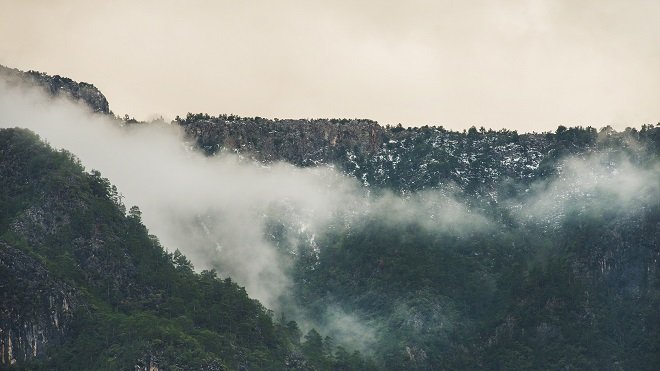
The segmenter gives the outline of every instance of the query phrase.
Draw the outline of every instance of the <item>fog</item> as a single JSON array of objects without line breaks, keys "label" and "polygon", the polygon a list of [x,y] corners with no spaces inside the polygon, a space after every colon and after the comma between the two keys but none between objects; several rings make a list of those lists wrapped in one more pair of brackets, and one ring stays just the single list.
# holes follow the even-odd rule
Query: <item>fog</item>
[{"label": "fog", "polygon": [[[65,149],[75,154],[87,170],[97,169],[117,187],[127,208],[135,204],[141,209],[143,222],[168,251],[181,250],[198,269],[216,269],[221,277],[228,276],[246,288],[248,294],[276,312],[286,309],[304,330],[314,326],[338,340],[364,350],[376,337],[375,330],[347,308],[329,307],[322,324],[307,320],[302,309],[291,307],[293,283],[289,271],[300,246],[318,251],[315,239],[330,221],[342,220],[347,226],[365,216],[384,218],[391,223],[423,221],[429,229],[441,226],[451,233],[461,233],[462,228],[476,228],[489,224],[485,218],[471,213],[463,205],[438,191],[404,199],[391,193],[373,196],[356,181],[328,167],[300,169],[283,162],[266,166],[246,160],[232,154],[208,157],[195,150],[192,143],[188,143],[177,126],[161,123],[125,125],[111,117],[91,113],[86,106],[63,98],[46,97],[38,88],[5,84],[0,78],[0,127],[23,127],[34,131],[55,148]],[[286,241],[275,241],[270,234],[273,224],[287,227]]]},{"label": "fog", "polygon": [[[631,154],[617,152],[596,153],[582,157],[571,156],[560,160],[557,175],[548,180],[538,181],[532,184],[524,196],[509,203],[508,207],[514,211],[514,215],[521,221],[539,223],[555,227],[561,226],[565,216],[570,213],[581,214],[610,212],[627,213],[636,213],[660,200],[660,165],[657,161],[644,165],[634,163]],[[633,154],[644,149],[633,142],[630,146]]]},{"label": "fog", "polygon": [[[457,235],[479,231],[488,232],[505,226],[452,197],[456,190],[449,188],[420,192],[403,196],[387,191],[372,193],[356,181],[329,167],[298,168],[286,163],[260,164],[234,154],[207,157],[185,138],[179,127],[165,123],[125,125],[112,117],[94,114],[84,105],[64,99],[47,96],[36,88],[9,84],[0,78],[0,128],[23,127],[33,130],[54,147],[68,150],[76,155],[87,170],[97,169],[118,188],[127,207],[139,205],[143,222],[168,251],[181,250],[198,269],[216,269],[220,277],[231,277],[268,308],[297,321],[305,332],[313,326],[339,342],[364,351],[379,340],[381,323],[365,319],[351,308],[335,305],[327,306],[322,320],[311,320],[294,299],[293,265],[302,247],[318,254],[322,248],[316,239],[334,225],[349,230],[352,225],[367,219],[378,219],[394,227],[414,223],[428,230]],[[559,227],[568,213],[584,213],[620,210],[634,214],[651,203],[657,203],[660,195],[660,166],[657,162],[641,165],[635,161],[635,154],[644,148],[636,143],[627,143],[631,153],[613,152],[561,159],[556,176],[532,183],[522,196],[517,195],[502,204],[520,222]],[[402,316],[415,310],[403,302],[397,308]],[[282,227],[286,233],[277,234],[277,227]],[[608,140],[606,132],[600,140]]]}]

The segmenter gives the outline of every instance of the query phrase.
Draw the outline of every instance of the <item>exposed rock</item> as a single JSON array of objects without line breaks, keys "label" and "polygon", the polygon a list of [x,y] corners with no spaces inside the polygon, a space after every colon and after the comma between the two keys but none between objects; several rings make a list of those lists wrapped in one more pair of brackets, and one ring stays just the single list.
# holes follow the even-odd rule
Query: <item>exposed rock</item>
[{"label": "exposed rock", "polygon": [[180,122],[188,136],[195,137],[199,145],[209,154],[215,153],[221,150],[248,154],[257,160],[265,162],[286,161],[301,166],[308,166],[335,162],[340,159],[348,152],[374,154],[379,148],[384,138],[385,130],[374,121],[364,120],[271,120],[260,118],[242,118],[231,116],[210,117],[206,115],[193,116]]},{"label": "exposed rock", "polygon": [[65,340],[76,310],[81,304],[75,289],[51,276],[47,269],[33,258],[6,243],[0,242],[0,359],[2,365],[18,364],[43,355],[48,347],[58,344]]},{"label": "exposed rock", "polygon": [[[607,145],[619,151],[628,145],[626,137],[638,139],[641,133],[636,131],[609,135],[605,141],[595,128],[571,128],[555,134],[547,133],[518,134],[514,131],[478,131],[474,128],[467,132],[448,131],[441,127],[409,128],[382,126],[371,120],[345,120],[325,119],[303,120],[271,120],[257,117],[246,118],[230,115],[211,116],[204,114],[189,114],[185,119],[177,118],[176,123],[182,126],[189,138],[208,154],[227,152],[237,153],[243,157],[268,164],[275,161],[284,161],[300,166],[332,165],[367,186],[383,187],[405,192],[455,185],[468,195],[482,197],[495,203],[508,192],[505,187],[497,188],[505,182],[525,184],[557,172],[555,161],[566,154],[585,155]],[[644,134],[652,148],[658,141],[650,138],[652,127],[648,126]]]},{"label": "exposed rock", "polygon": [[88,105],[94,112],[109,114],[111,113],[107,99],[94,85],[83,82],[77,82],[65,77],[57,75],[51,76],[41,72],[31,71],[25,72],[0,65],[0,78],[11,84],[28,84],[43,87],[50,95],[54,96],[63,95],[70,98],[75,101],[81,101]]}]

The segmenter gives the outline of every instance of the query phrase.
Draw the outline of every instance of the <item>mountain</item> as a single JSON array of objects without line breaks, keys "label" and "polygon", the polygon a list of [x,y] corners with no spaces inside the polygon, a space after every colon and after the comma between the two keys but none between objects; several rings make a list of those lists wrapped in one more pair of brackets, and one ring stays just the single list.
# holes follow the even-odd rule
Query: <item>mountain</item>
[{"label": "mountain", "polygon": [[[660,127],[648,125],[618,133],[610,128],[559,127],[554,133],[526,134],[472,128],[464,133],[437,127],[408,128],[383,126],[369,120],[273,120],[222,115],[190,114],[175,121],[198,147],[210,155],[229,152],[267,165],[282,160],[302,167],[333,166],[377,194],[395,192],[411,203],[429,204],[436,201],[437,194],[447,195],[467,208],[472,218],[452,230],[436,224],[429,228],[429,218],[442,216],[416,211],[404,219],[382,215],[392,208],[363,213],[348,224],[344,219],[315,236],[314,243],[300,244],[301,253],[295,258],[296,298],[319,322],[327,316],[327,307],[347,308],[378,331],[374,354],[384,369],[653,369],[660,359],[658,260],[660,241],[659,186]],[[487,217],[489,226],[479,227],[479,216]],[[279,245],[292,237],[287,234],[275,238]],[[626,182],[640,182],[630,190]]]},{"label": "mountain", "polygon": [[94,85],[83,82],[77,82],[65,77],[57,75],[51,76],[45,73],[31,70],[26,72],[0,65],[0,77],[7,83],[16,86],[38,86],[52,96],[63,97],[82,102],[86,105],[94,112],[105,114],[111,114],[108,102],[106,98]]},{"label": "mountain", "polygon": [[[141,223],[140,209],[132,207],[127,214],[114,187],[97,172],[86,173],[75,157],[66,151],[55,151],[28,130],[5,129],[0,131],[0,274],[2,285],[0,308],[0,342],[2,365],[15,365],[32,369],[201,369],[208,370],[235,369],[306,369],[311,367],[305,357],[324,357],[306,349],[307,342],[300,343],[301,334],[296,322],[273,318],[273,313],[247,296],[246,292],[229,278],[220,280],[212,270],[195,273],[189,260],[177,251],[168,254]],[[354,365],[360,365],[361,359],[353,358]]]},{"label": "mountain", "polygon": [[[232,250],[217,248],[210,259],[217,268],[198,272],[181,252],[167,252],[143,224],[140,208],[123,206],[121,192],[97,171],[86,172],[73,153],[55,150],[25,129],[0,129],[0,348],[3,367],[38,369],[302,369],[335,370],[358,369],[544,369],[653,370],[660,361],[660,161],[660,127],[648,125],[618,133],[610,128],[559,127],[554,133],[522,133],[471,128],[461,133],[438,127],[409,128],[384,126],[369,120],[274,120],[226,115],[189,114],[164,126],[182,129],[186,143],[210,157],[229,157],[276,173],[284,161],[301,170],[333,169],[357,188],[331,188],[323,192],[352,192],[332,199],[337,204],[329,218],[311,223],[308,210],[297,210],[296,201],[282,199],[258,213],[265,227],[256,229],[276,254],[273,260],[290,279],[275,314],[263,306],[225,274]],[[106,105],[78,94],[86,84],[40,74],[9,71],[5,80],[18,86],[18,75],[49,92],[84,101],[95,112],[110,113]],[[211,219],[230,222],[211,208],[196,216],[186,234],[219,246]],[[116,126],[130,134],[132,125],[160,125],[113,118]],[[61,90],[52,89],[51,81],[68,81]],[[288,171],[286,176],[299,177],[301,172]]]},{"label": "mountain", "polygon": [[[625,133],[615,133],[608,127],[599,131],[591,127],[560,128],[554,133],[540,133],[519,134],[514,131],[503,130],[497,131],[472,128],[466,132],[449,131],[441,127],[383,127],[370,120],[313,119],[309,120],[271,120],[257,117],[247,118],[230,115],[210,116],[206,114],[189,114],[184,118],[177,118],[174,122],[182,127],[199,148],[211,155],[221,152],[233,152],[263,163],[284,161],[303,167],[329,165],[338,167],[342,172],[355,178],[367,186],[392,189],[403,192],[421,190],[455,184],[472,194],[486,195],[506,180],[527,183],[552,174],[557,160],[569,155],[582,155],[612,147],[633,145],[626,140],[641,141],[651,151],[658,151],[658,130],[651,125],[643,125],[641,131],[630,129]],[[495,202],[498,197],[490,195]]]}]

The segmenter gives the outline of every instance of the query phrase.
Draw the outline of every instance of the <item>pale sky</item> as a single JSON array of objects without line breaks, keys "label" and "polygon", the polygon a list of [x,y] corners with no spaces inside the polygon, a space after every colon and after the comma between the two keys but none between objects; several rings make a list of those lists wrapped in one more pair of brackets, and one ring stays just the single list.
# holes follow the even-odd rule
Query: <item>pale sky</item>
[{"label": "pale sky", "polygon": [[159,115],[169,118],[189,112],[225,113],[273,118],[371,118],[382,124],[436,125],[459,130],[473,125],[527,131],[554,130],[559,124],[625,127],[660,122],[660,1],[656,0],[455,0],[424,1],[364,0],[277,0],[251,1],[197,0],[0,0],[0,64],[24,70],[33,69],[95,84],[106,96],[114,113],[144,119]]}]

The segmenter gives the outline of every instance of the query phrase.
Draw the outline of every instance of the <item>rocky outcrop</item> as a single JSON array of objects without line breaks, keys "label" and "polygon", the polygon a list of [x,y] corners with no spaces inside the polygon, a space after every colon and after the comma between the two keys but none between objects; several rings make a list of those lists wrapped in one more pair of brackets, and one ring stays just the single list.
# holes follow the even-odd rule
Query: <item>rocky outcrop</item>
[{"label": "rocky outcrop", "polygon": [[66,337],[74,317],[75,310],[81,305],[76,290],[52,276],[42,264],[20,250],[0,241],[0,368],[15,364],[20,364],[45,354],[46,349],[63,341]]},{"label": "rocky outcrop", "polygon": [[450,131],[440,127],[425,127],[410,128],[383,126],[371,120],[339,120],[335,119],[287,120],[241,117],[230,115],[210,116],[206,114],[188,114],[186,118],[176,118],[175,123],[181,126],[192,141],[209,155],[226,152],[236,153],[246,158],[265,163],[284,161],[300,166],[332,165],[367,186],[383,187],[405,192],[456,185],[469,196],[496,202],[515,190],[497,190],[498,186],[505,183],[527,184],[557,172],[556,160],[567,155],[585,156],[606,147],[618,152],[642,144],[652,151],[657,147],[659,130],[647,124],[639,131],[633,129],[619,134],[606,127],[599,132],[593,127],[559,128],[556,133],[542,133],[520,134],[514,131],[504,130],[497,131],[472,128],[464,132]]},{"label": "rocky outcrop", "polygon": [[489,132],[472,130],[466,133],[448,131],[440,127],[409,128],[382,126],[373,121],[321,119],[309,120],[273,120],[222,115],[214,117],[203,114],[189,114],[186,118],[176,120],[191,140],[208,154],[223,152],[233,152],[260,162],[284,161],[300,166],[332,165],[368,186],[385,187],[403,191],[413,191],[455,183],[465,189],[485,188],[478,191],[485,195],[492,190],[492,186],[509,178],[518,179],[529,179],[540,175],[542,171],[539,166],[548,152],[557,142],[544,134],[519,135],[510,131]]},{"label": "rocky outcrop", "polygon": [[200,147],[210,154],[223,150],[245,154],[261,162],[286,161],[299,166],[308,166],[335,162],[344,157],[346,153],[374,154],[380,148],[385,136],[385,129],[371,120],[326,120],[322,119],[308,120],[304,119],[294,120],[271,120],[260,118],[242,118],[235,116],[222,115],[218,117],[211,117],[203,115],[191,115],[177,122],[184,128],[187,135],[195,139]]},{"label": "rocky outcrop", "polygon": [[0,65],[0,78],[11,84],[27,84],[44,88],[51,96],[58,96],[63,95],[75,101],[80,101],[86,104],[95,112],[106,114],[111,113],[107,99],[94,85],[83,82],[77,82],[65,77],[57,75],[51,76],[41,72],[33,71],[24,72],[19,70],[6,67]]}]

